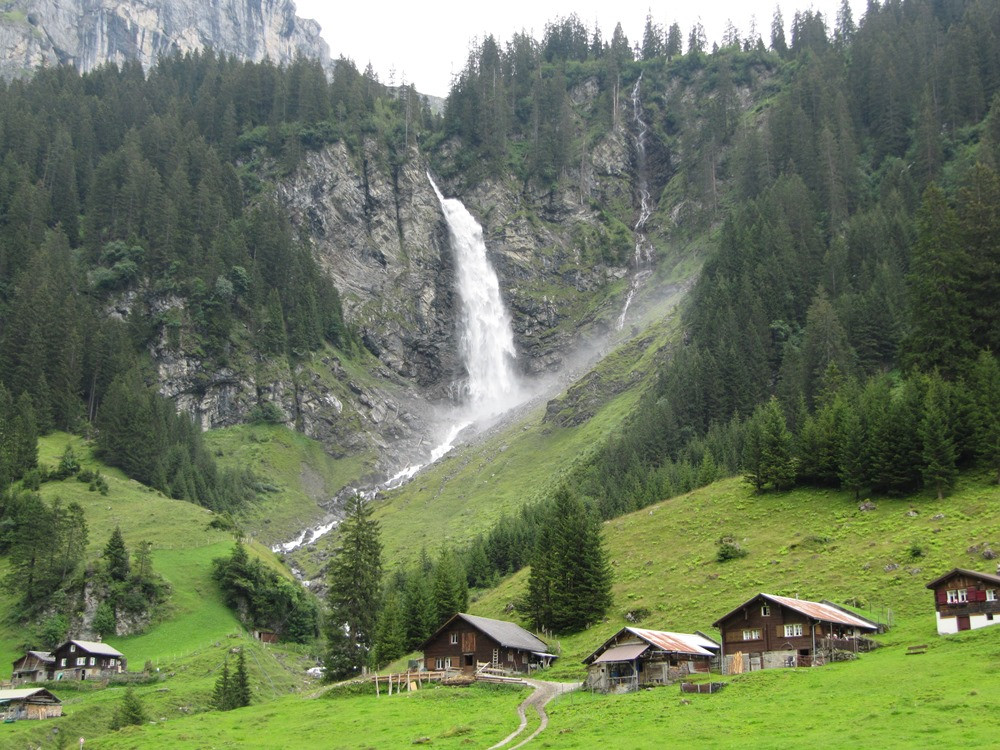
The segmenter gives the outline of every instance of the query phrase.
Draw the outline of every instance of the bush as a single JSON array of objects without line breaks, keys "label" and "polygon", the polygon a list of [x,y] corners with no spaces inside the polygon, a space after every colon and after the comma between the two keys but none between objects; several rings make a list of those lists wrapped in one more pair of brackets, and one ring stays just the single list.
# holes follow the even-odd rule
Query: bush
[{"label": "bush", "polygon": [[748,551],[744,548],[736,541],[735,537],[727,535],[722,537],[717,541],[718,547],[716,558],[717,562],[723,562],[744,557],[748,555]]}]

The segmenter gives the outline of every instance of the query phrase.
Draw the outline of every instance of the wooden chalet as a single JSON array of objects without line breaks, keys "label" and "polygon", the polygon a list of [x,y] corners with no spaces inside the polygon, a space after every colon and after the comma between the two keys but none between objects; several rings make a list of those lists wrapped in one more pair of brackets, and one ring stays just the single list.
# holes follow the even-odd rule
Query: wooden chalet
[{"label": "wooden chalet", "polygon": [[878,632],[878,624],[828,601],[815,602],[761,593],[737,607],[712,624],[721,632],[723,674],[733,674],[770,668],[821,665],[832,659],[835,651],[851,651],[868,650],[863,635]]},{"label": "wooden chalet", "polygon": [[77,640],[68,640],[57,648],[53,653],[54,661],[54,680],[71,680],[100,679],[125,672],[127,668],[127,659],[122,653],[110,646],[100,642]]},{"label": "wooden chalet", "polygon": [[583,661],[589,667],[585,687],[603,692],[633,691],[643,686],[667,685],[687,675],[698,672],[706,673],[717,667],[720,644],[702,633],[689,634],[625,627],[609,639]]},{"label": "wooden chalet", "polygon": [[0,720],[9,721],[28,719],[44,719],[62,716],[62,707],[60,699],[46,689],[41,688],[0,689]]},{"label": "wooden chalet", "polygon": [[456,613],[422,644],[424,656],[424,668],[428,670],[455,670],[473,674],[484,665],[507,672],[523,672],[548,665],[556,656],[548,652],[546,644],[531,633],[514,623],[461,613]]},{"label": "wooden chalet", "polygon": [[55,660],[51,652],[33,651],[27,651],[24,656],[13,662],[12,669],[12,685],[53,680]]},{"label": "wooden chalet", "polygon": [[937,627],[938,634],[948,634],[1000,624],[1000,600],[997,595],[1000,590],[1000,576],[960,568],[956,568],[930,582],[925,586],[934,592]]}]

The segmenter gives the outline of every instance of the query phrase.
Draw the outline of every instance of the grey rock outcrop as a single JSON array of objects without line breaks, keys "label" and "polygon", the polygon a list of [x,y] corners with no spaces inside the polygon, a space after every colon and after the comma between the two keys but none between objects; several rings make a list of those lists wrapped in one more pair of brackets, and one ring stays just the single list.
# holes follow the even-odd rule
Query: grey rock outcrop
[{"label": "grey rock outcrop", "polygon": [[277,64],[289,63],[299,54],[329,63],[329,48],[320,36],[320,27],[315,21],[297,18],[292,0],[218,0],[208,3],[191,0],[14,0],[0,16],[0,74],[5,78],[19,77],[39,67],[69,64],[84,72],[108,62],[138,61],[147,70],[163,55],[191,52],[212,48],[217,54],[233,55],[242,60],[259,61],[268,58]]}]

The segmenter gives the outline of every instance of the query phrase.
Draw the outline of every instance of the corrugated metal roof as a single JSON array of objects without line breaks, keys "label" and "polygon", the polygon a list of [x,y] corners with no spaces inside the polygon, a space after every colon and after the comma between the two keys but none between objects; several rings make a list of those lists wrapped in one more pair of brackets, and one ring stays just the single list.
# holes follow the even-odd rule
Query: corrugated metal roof
[{"label": "corrugated metal roof", "polygon": [[118,657],[123,657],[124,655],[116,649],[102,642],[95,642],[72,639],[68,642],[76,644],[80,648],[90,653]]},{"label": "corrugated metal roof", "polygon": [[624,627],[583,660],[584,665],[608,660],[603,657],[606,652],[627,646],[635,646],[639,644],[626,644],[622,646],[613,646],[617,641],[621,640],[623,635],[629,634],[638,638],[646,644],[642,650],[650,646],[663,652],[702,656],[714,656],[716,651],[720,648],[719,644],[702,634],[691,634],[652,630],[630,627]]},{"label": "corrugated metal roof", "polygon": [[496,641],[502,646],[529,651],[547,651],[547,645],[535,636],[515,623],[461,613],[455,616],[462,618]]},{"label": "corrugated metal roof", "polygon": [[18,700],[32,697],[37,694],[42,693],[58,700],[51,692],[44,688],[23,688],[21,689],[12,689],[0,690],[0,701]]},{"label": "corrugated metal roof", "polygon": [[996,575],[959,568],[955,568],[947,573],[933,580],[926,585],[927,588],[933,588],[940,583],[951,577],[958,575],[964,575],[980,579],[995,584],[1000,584],[1000,575]]},{"label": "corrugated metal roof", "polygon": [[649,644],[644,643],[638,644],[629,644],[615,647],[607,650],[597,658],[592,663],[631,661],[650,648]]},{"label": "corrugated metal roof", "polygon": [[879,629],[877,624],[858,615],[852,613],[831,603],[807,601],[794,598],[761,593],[748,600],[721,617],[714,622],[712,626],[719,627],[721,623],[737,612],[761,598],[791,609],[813,620],[845,625],[873,631]]},{"label": "corrugated metal roof", "polygon": [[811,619],[867,629],[877,629],[876,625],[865,619],[829,604],[796,599],[788,597],[764,594],[765,597],[803,614]]},{"label": "corrugated metal roof", "polygon": [[709,648],[718,648],[718,645],[701,636],[694,634],[667,632],[628,627],[627,630],[659,649],[667,652],[692,654],[704,656],[711,656],[715,654]]}]

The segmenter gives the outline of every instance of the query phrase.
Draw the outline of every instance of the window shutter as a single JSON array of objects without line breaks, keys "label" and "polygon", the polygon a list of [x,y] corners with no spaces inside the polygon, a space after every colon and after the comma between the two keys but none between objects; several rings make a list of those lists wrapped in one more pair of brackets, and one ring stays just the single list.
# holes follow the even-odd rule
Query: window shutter
[{"label": "window shutter", "polygon": [[976,601],[981,602],[986,602],[986,590],[976,590]]},{"label": "window shutter", "polygon": [[936,591],[936,599],[937,603],[942,604],[947,603],[947,593],[945,589],[941,589]]}]

